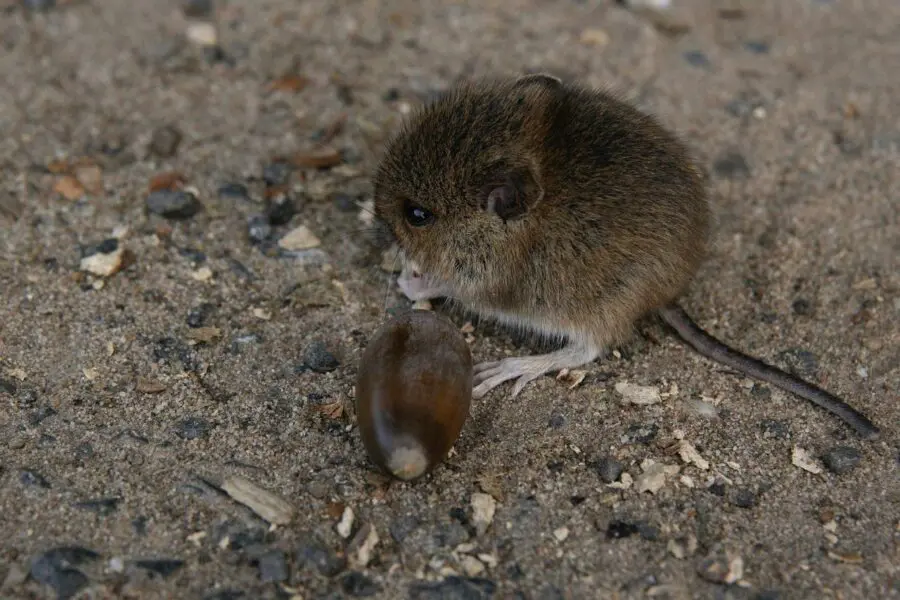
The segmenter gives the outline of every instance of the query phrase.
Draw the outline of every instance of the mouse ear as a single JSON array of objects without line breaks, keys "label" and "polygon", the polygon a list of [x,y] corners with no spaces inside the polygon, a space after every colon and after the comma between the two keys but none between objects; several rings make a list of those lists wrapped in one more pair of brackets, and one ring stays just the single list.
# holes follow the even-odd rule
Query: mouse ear
[{"label": "mouse ear", "polygon": [[482,187],[481,208],[490,214],[494,214],[505,222],[515,221],[523,217],[539,203],[543,197],[543,191],[533,170],[528,167],[521,167],[500,172]]},{"label": "mouse ear", "polygon": [[531,85],[537,85],[549,88],[556,89],[563,85],[563,83],[561,79],[548,73],[533,73],[520,76],[514,82],[514,87],[521,87]]}]

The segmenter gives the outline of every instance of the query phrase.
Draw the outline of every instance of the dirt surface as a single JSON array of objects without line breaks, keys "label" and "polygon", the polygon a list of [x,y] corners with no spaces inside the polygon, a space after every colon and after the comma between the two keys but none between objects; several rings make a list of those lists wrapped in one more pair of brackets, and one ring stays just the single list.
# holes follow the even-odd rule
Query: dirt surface
[{"label": "dirt surface", "polygon": [[[111,598],[708,598],[900,598],[900,216],[900,5],[894,0],[709,2],[677,0],[665,20],[606,1],[352,2],[261,0],[218,2],[209,17],[187,17],[179,1],[5,1],[0,16],[0,162],[0,598],[106,597]],[[882,439],[866,444],[826,412],[704,361],[652,323],[614,357],[591,365],[577,388],[548,375],[512,401],[505,385],[475,404],[452,457],[423,482],[390,484],[370,467],[352,422],[352,398],[357,358],[388,308],[404,307],[365,232],[370,180],[383,142],[409,109],[465,76],[538,69],[617,89],[684,135],[709,169],[717,224],[715,248],[683,303],[701,324],[744,350],[799,372],[843,396],[882,427]],[[294,511],[290,524],[273,527],[217,487],[238,475],[281,497]],[[532,351],[503,332],[476,325],[471,346],[477,360]],[[624,382],[658,389],[658,403],[625,403],[615,387]],[[319,242],[306,236],[288,253],[275,240],[303,224]],[[174,170],[184,178],[153,181],[153,207],[185,218],[166,218],[146,211],[152,177]],[[336,166],[311,169],[309,153]]]}]

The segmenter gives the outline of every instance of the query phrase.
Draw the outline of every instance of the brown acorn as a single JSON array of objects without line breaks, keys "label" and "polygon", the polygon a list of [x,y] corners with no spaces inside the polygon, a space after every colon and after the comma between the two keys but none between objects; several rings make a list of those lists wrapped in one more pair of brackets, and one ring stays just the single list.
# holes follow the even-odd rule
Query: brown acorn
[{"label": "brown acorn", "polygon": [[360,435],[370,458],[375,464],[399,479],[413,480],[427,473],[443,460],[459,436],[468,416],[472,395],[473,364],[470,350],[462,335],[450,321],[429,311],[414,310],[389,320],[376,331],[361,358],[358,372],[355,405]]}]

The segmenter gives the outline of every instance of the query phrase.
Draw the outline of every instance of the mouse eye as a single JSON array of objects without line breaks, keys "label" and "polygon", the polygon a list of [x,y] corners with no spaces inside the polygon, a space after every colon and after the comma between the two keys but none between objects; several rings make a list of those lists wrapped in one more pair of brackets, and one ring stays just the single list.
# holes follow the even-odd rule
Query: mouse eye
[{"label": "mouse eye", "polygon": [[408,201],[404,202],[404,215],[407,222],[414,227],[423,227],[429,225],[434,222],[435,218],[434,214],[430,211],[420,206]]}]

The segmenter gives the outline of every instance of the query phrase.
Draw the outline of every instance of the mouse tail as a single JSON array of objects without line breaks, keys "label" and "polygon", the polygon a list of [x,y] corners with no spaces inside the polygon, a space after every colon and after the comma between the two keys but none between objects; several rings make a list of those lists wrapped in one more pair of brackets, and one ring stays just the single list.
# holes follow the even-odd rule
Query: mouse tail
[{"label": "mouse tail", "polygon": [[701,355],[732,368],[748,376],[770,384],[807,400],[839,417],[866,439],[876,439],[879,434],[878,428],[864,415],[840,399],[815,385],[755,358],[731,348],[699,327],[683,309],[675,302],[656,310],[662,320]]}]

